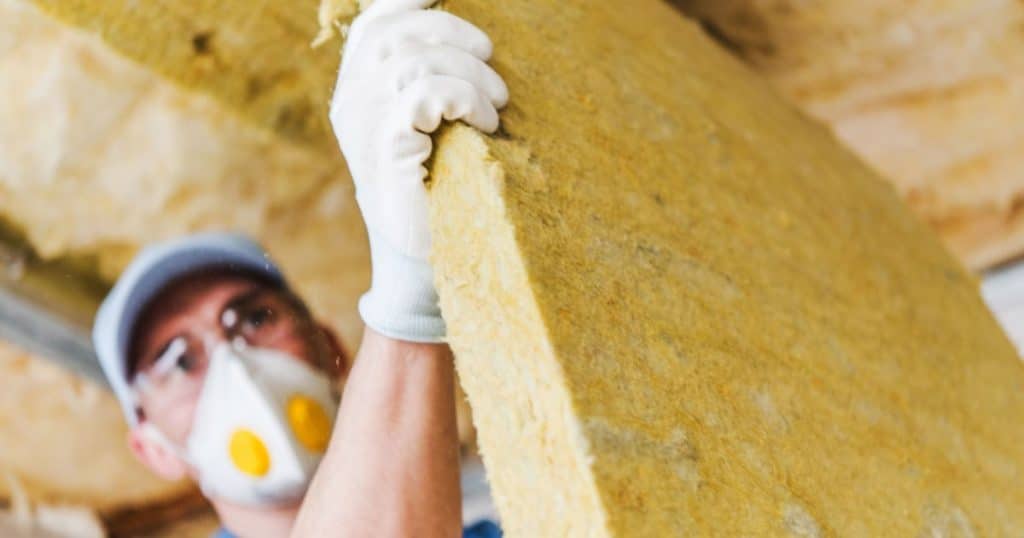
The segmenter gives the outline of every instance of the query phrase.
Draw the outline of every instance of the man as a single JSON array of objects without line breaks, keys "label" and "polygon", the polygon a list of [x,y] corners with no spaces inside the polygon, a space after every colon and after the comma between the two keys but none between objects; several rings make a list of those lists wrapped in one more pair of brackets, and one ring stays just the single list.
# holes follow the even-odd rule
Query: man
[{"label": "man", "polygon": [[[453,398],[453,365],[426,255],[429,250],[423,163],[432,151],[429,134],[444,120],[460,120],[489,133],[498,127],[498,111],[508,99],[504,81],[486,64],[492,45],[485,34],[465,20],[428,8],[434,0],[377,0],[354,23],[349,33],[331,112],[332,123],[349,166],[370,239],[373,284],[358,306],[367,327],[356,360],[351,363],[339,342],[313,318],[277,268],[253,242],[233,234],[205,234],[147,248],[128,267],[100,309],[93,332],[97,353],[131,427],[129,445],[141,462],[166,479],[193,478],[214,506],[229,536],[457,536],[460,530],[459,455]],[[340,406],[335,381],[348,376]]]}]

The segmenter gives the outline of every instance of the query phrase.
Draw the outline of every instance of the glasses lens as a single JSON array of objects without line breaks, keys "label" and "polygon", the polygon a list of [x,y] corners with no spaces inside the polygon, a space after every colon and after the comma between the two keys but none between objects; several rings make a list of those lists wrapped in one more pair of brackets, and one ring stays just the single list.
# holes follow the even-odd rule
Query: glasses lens
[{"label": "glasses lens", "polygon": [[209,364],[209,355],[213,350],[214,342],[222,338],[226,341],[256,347],[272,348],[281,343],[305,334],[304,328],[309,325],[308,316],[296,300],[284,291],[267,289],[259,291],[246,293],[225,305],[220,315],[222,335],[207,334],[203,336],[191,333],[179,336],[170,341],[151,364],[139,373],[135,381],[136,388],[143,392],[156,389],[170,397],[185,396],[199,388]]},{"label": "glasses lens", "polygon": [[200,382],[208,366],[208,357],[202,344],[199,340],[185,336],[178,336],[171,340],[168,344],[160,353],[154,362],[137,376],[137,384],[141,390],[158,390],[162,393],[166,393],[173,398],[174,393],[183,393],[190,390],[190,384]]},{"label": "glasses lens", "polygon": [[248,297],[244,300],[232,303],[224,310],[221,319],[227,340],[234,342],[240,339],[249,345],[259,347],[271,347],[275,343],[293,336],[303,322],[303,316],[283,293],[268,290]]}]

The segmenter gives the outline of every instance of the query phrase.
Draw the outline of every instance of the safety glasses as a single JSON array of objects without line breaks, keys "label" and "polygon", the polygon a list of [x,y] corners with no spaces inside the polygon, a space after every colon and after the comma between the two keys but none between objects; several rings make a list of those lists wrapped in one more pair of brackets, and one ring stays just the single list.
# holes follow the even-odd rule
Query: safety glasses
[{"label": "safety glasses", "polygon": [[247,346],[263,348],[274,348],[291,339],[308,337],[313,323],[308,312],[294,295],[284,290],[261,287],[238,294],[227,302],[220,310],[217,325],[192,327],[172,337],[160,348],[154,359],[145,361],[148,366],[136,374],[130,383],[137,395],[159,392],[173,400],[197,390],[209,366],[210,355],[218,343],[226,342],[236,346]]}]

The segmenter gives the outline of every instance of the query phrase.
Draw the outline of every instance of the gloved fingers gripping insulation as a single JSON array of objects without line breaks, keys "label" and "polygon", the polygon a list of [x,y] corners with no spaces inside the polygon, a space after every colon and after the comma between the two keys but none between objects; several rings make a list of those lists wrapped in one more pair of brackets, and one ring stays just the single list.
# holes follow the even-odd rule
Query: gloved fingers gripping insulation
[{"label": "gloved fingers gripping insulation", "polygon": [[446,12],[428,9],[436,0],[376,0],[353,23],[347,36],[339,75],[330,111],[331,123],[353,176],[358,204],[367,225],[373,269],[372,287],[359,301],[359,311],[368,326],[390,337],[417,342],[442,342],[446,330],[439,310],[428,258],[430,243],[427,192],[423,182],[428,173],[424,165],[433,150],[430,134],[445,120],[460,120],[484,132],[493,132],[499,125],[497,109],[507,104],[509,90],[496,72],[486,64],[492,53],[493,43],[479,28]]},{"label": "gloved fingers gripping insulation", "polygon": [[412,121],[411,125],[416,129],[425,133],[430,133],[436,130],[442,120],[456,121],[461,120],[486,133],[492,133],[497,129],[499,122],[498,112],[486,95],[469,81],[445,75],[433,75],[418,80],[408,86],[401,94],[397,106]]},{"label": "gloved fingers gripping insulation", "polygon": [[359,35],[346,45],[346,55],[350,49],[361,67],[372,69],[392,56],[396,52],[410,46],[424,46],[445,45],[463,50],[485,61],[490,58],[493,48],[493,44],[484,32],[472,24],[447,12],[435,10],[420,10],[379,17],[368,22],[360,28]]},{"label": "gloved fingers gripping insulation", "polygon": [[401,54],[387,67],[390,71],[389,77],[393,82],[395,90],[400,93],[418,80],[437,75],[443,75],[467,81],[486,97],[494,107],[500,109],[507,103],[509,94],[507,86],[500,76],[484,61],[461,49],[445,45],[436,45],[420,51]]},{"label": "gloved fingers gripping insulation", "polygon": [[407,178],[412,183],[421,185],[427,171],[421,165],[429,157],[432,150],[432,141],[429,135],[410,127],[408,120],[404,121],[395,116],[386,119],[387,124],[378,132],[381,136],[377,146],[381,154],[379,158],[388,159],[394,168],[402,173],[388,176]]},{"label": "gloved fingers gripping insulation", "polygon": [[400,172],[390,176],[407,178],[410,184],[398,188],[422,189],[422,181],[427,173],[422,164],[431,154],[432,142],[428,134],[436,130],[442,120],[456,121],[461,120],[485,132],[492,132],[497,128],[499,120],[497,110],[487,97],[468,81],[444,75],[432,75],[415,81],[405,88],[391,105],[390,109],[377,132],[379,136],[374,142],[378,152],[377,161],[389,163]]},{"label": "gloved fingers gripping insulation", "polygon": [[498,127],[498,112],[488,98],[469,82],[449,76],[433,75],[415,81],[404,90],[392,104],[379,129],[374,144],[378,152],[377,161],[390,163],[396,173],[388,174],[386,178],[403,178],[403,185],[391,188],[422,190],[422,182],[428,172],[421,164],[431,155],[432,141],[428,135],[438,128],[442,120],[456,121],[460,120],[485,132],[492,132]]}]

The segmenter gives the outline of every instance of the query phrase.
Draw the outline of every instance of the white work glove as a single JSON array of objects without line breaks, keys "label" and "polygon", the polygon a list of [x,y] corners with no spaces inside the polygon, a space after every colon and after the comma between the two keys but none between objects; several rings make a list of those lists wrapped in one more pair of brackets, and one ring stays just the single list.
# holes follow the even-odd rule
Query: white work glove
[{"label": "white work glove", "polygon": [[357,199],[369,233],[372,266],[372,288],[360,299],[359,310],[366,324],[386,336],[408,341],[441,342],[445,333],[428,260],[430,245],[424,162],[430,155],[433,143],[428,135],[444,120],[461,120],[489,134],[498,128],[498,111],[508,100],[508,89],[500,77],[486,63],[493,47],[489,39],[479,28],[447,12],[426,9],[436,0],[376,0],[354,22],[348,34],[330,115],[331,121],[355,183]]}]

